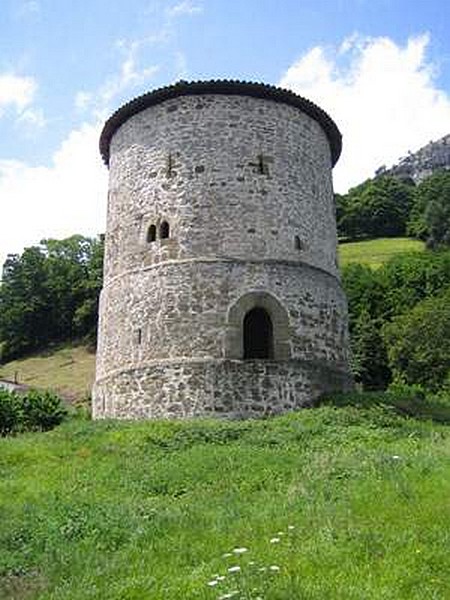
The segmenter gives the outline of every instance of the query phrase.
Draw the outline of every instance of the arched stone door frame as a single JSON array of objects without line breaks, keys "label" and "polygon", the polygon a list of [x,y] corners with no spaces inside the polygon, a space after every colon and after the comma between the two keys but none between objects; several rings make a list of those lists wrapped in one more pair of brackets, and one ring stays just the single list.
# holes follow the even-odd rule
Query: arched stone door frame
[{"label": "arched stone door frame", "polygon": [[288,314],[281,302],[273,295],[265,291],[252,291],[243,295],[229,307],[227,314],[227,324],[225,344],[225,358],[232,359],[243,360],[244,356],[244,340],[243,329],[244,319],[247,313],[255,308],[263,308],[269,315],[271,319],[273,328],[273,360],[287,360],[291,358],[290,328]]}]

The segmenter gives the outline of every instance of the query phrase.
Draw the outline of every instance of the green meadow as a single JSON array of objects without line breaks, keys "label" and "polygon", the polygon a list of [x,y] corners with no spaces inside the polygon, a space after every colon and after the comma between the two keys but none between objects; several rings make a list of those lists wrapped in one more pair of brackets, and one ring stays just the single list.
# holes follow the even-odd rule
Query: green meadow
[{"label": "green meadow", "polygon": [[357,263],[366,264],[376,268],[380,266],[391,258],[399,254],[423,251],[425,247],[424,243],[414,238],[383,238],[354,242],[348,242],[340,243],[339,248],[339,257],[341,266],[346,266],[353,263]]},{"label": "green meadow", "polygon": [[317,408],[260,421],[232,421],[210,420],[133,422],[90,422],[74,418],[51,432],[0,439],[0,598],[55,600],[263,599],[434,600],[450,598],[450,429],[450,405],[448,400],[435,403],[404,401],[390,394],[342,396]]}]

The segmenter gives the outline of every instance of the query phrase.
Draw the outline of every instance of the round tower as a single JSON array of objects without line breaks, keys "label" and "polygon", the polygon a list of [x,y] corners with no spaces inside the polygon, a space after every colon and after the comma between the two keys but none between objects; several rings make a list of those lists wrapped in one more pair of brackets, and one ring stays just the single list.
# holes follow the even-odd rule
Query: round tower
[{"label": "round tower", "polygon": [[142,418],[214,414],[245,417],[282,412],[307,405],[324,392],[351,388],[348,360],[347,306],[338,273],[336,225],[331,171],[341,152],[341,136],[335,124],[324,111],[304,98],[273,86],[231,81],[183,82],[145,94],[123,106],[106,122],[100,141],[101,153],[110,170],[104,278],[101,297],[96,378],[93,396],[93,417]]}]

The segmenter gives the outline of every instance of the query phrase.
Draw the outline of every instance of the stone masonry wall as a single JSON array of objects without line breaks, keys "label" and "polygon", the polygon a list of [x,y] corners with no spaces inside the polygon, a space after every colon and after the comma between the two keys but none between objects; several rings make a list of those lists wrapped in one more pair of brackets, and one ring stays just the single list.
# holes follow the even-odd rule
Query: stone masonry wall
[{"label": "stone masonry wall", "polygon": [[[124,417],[189,416],[214,412],[230,416],[248,416],[278,412],[307,404],[325,390],[349,388],[347,317],[346,300],[340,286],[336,261],[336,232],[331,176],[331,158],[328,140],[320,125],[297,108],[260,98],[208,94],[173,98],[135,114],[116,131],[111,141],[110,176],[104,286],[101,299],[96,382],[94,389],[94,417]],[[245,297],[248,306],[264,301],[273,321],[276,346],[275,360],[242,360],[239,339],[241,323],[232,321]],[[149,225],[159,227],[163,220],[170,225],[170,238],[148,242]]]},{"label": "stone masonry wall", "polygon": [[[255,258],[288,259],[308,262],[336,274],[336,236],[331,174],[331,159],[328,140],[317,122],[294,107],[250,97],[210,95],[172,99],[147,109],[129,119],[114,135],[111,146],[106,269],[107,279],[130,269],[166,260],[205,256],[225,256],[247,259]],[[146,242],[147,226],[167,218],[171,227],[171,240],[157,241],[151,248]],[[294,236],[299,235],[302,250],[295,249]],[[266,170],[262,174],[260,160]]]}]

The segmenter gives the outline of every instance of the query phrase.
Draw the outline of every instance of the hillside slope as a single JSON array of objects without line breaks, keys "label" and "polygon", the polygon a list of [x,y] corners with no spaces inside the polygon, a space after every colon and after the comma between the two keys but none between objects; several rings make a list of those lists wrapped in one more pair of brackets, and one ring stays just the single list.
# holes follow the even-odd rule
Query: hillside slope
[{"label": "hillside slope", "polygon": [[387,261],[397,255],[412,252],[420,252],[424,250],[425,246],[423,242],[411,238],[401,237],[399,238],[381,238],[364,241],[341,243],[339,246],[339,257],[341,267],[354,263],[358,263],[367,265],[377,268]]},{"label": "hillside slope", "polygon": [[95,368],[95,355],[88,347],[81,345],[69,345],[62,347],[49,349],[43,352],[6,363],[0,366],[0,379],[18,380],[18,382],[34,387],[53,389],[68,400],[81,400],[89,395],[93,384]]},{"label": "hillside slope", "polygon": [[385,598],[412,600],[450,597],[448,530],[450,519],[450,438],[448,426],[402,416],[373,397],[373,406],[325,406],[268,420],[237,422],[210,421],[117,423],[107,422],[71,422],[51,432],[0,440],[0,597],[38,600],[173,600],[234,598],[278,600],[309,599],[379,600]]}]

